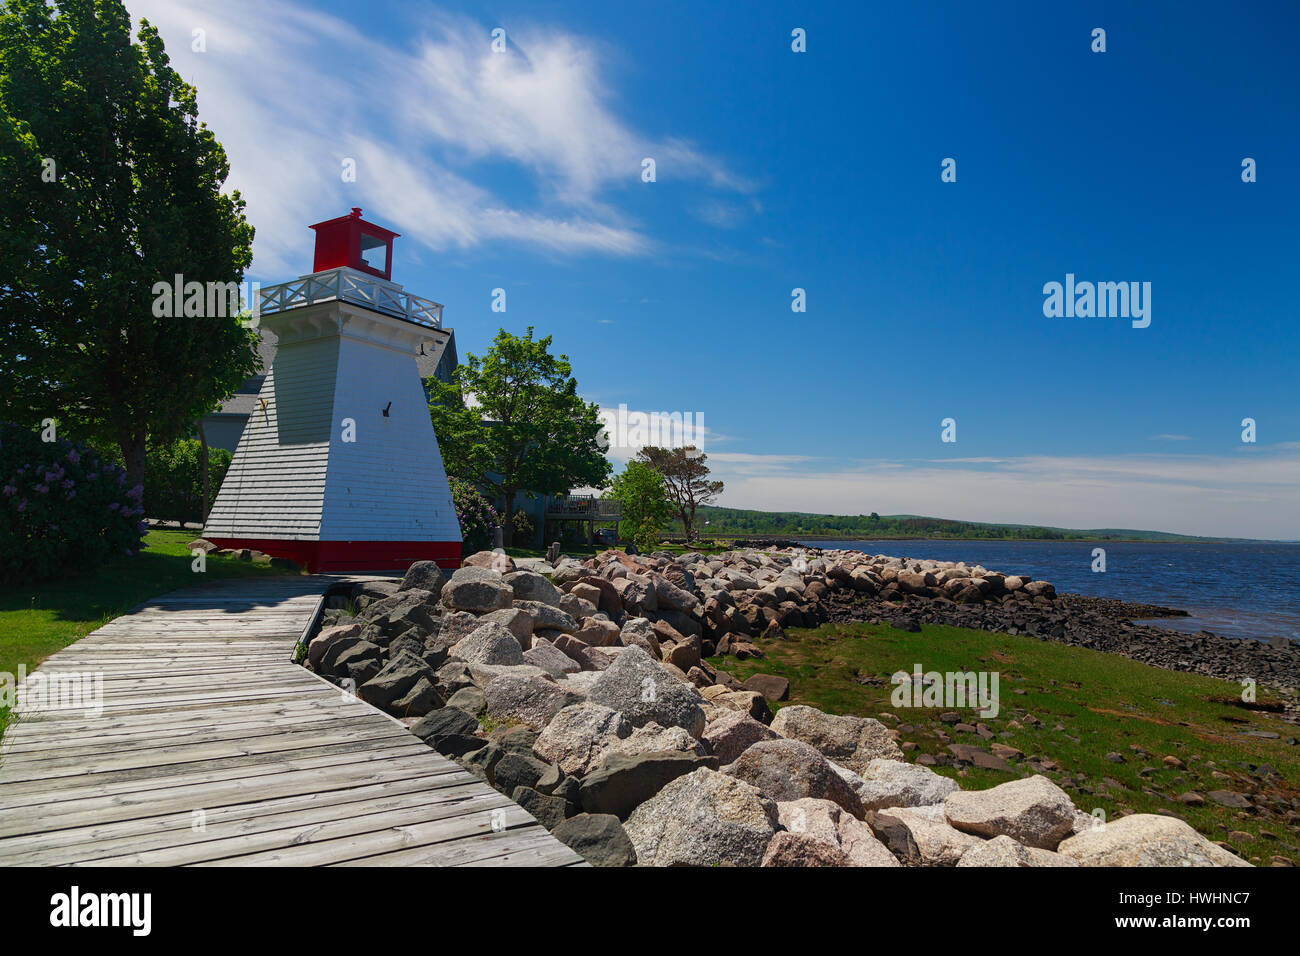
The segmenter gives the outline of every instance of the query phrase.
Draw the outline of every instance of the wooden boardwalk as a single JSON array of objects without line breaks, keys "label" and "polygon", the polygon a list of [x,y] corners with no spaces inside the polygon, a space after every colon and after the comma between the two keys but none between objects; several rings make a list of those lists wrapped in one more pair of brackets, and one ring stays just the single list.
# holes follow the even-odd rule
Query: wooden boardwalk
[{"label": "wooden boardwalk", "polygon": [[569,866],[584,862],[523,809],[413,736],[399,722],[291,663],[292,649],[315,618],[331,578],[316,576],[221,581],[168,594],[145,604],[50,657],[27,681],[102,675],[102,714],[81,709],[23,710],[0,744],[0,865],[416,865]]}]

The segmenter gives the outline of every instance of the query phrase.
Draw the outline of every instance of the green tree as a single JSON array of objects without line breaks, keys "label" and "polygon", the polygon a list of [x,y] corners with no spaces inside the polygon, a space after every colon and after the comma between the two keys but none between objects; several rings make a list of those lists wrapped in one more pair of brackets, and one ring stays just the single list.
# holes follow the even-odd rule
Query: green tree
[{"label": "green tree", "polygon": [[481,483],[492,464],[491,451],[488,445],[488,432],[481,409],[470,407],[466,404],[461,386],[456,383],[446,383],[434,378],[427,378],[424,383],[431,417],[446,474],[473,483]]},{"label": "green tree", "polygon": [[224,150],[197,116],[196,92],[172,69],[157,30],[144,21],[133,43],[130,16],[120,0],[59,0],[57,9],[44,0],[5,0],[0,5],[0,416],[30,427],[52,417],[68,432],[119,447],[131,485],[143,483],[147,439],[167,445],[228,396],[257,366],[255,335],[230,307],[228,295],[204,299],[200,315],[161,319],[154,314],[155,282],[238,283],[251,260],[252,227],[245,221],[242,198],[221,191],[229,170]]},{"label": "green tree", "polygon": [[[473,467],[484,462],[487,471],[476,476],[504,498],[503,515],[513,515],[516,496],[525,489],[544,494],[558,494],[579,486],[603,487],[612,469],[599,444],[603,430],[597,406],[580,399],[567,355],[551,355],[552,336],[536,339],[531,326],[523,337],[500,330],[484,356],[469,355],[455,373],[456,398],[447,389],[432,389],[431,412],[437,432],[440,416],[451,429],[453,452]],[[514,527],[506,520],[503,531],[504,543],[512,545]]]},{"label": "green tree", "polygon": [[639,451],[638,459],[662,475],[666,484],[668,496],[678,513],[688,543],[696,537],[694,526],[697,509],[712,502],[725,489],[722,481],[708,481],[710,470],[706,464],[707,456],[694,446],[667,448],[648,446]]},{"label": "green tree", "polygon": [[621,520],[632,532],[628,535],[643,554],[654,550],[658,543],[660,530],[671,515],[673,510],[663,476],[644,462],[633,460],[627,463],[623,472],[612,479],[611,489],[603,496],[621,501]]}]

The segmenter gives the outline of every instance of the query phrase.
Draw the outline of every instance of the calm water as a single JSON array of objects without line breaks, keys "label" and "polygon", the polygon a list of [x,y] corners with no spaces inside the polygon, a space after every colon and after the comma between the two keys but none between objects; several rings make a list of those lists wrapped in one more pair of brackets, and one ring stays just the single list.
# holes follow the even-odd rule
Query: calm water
[{"label": "calm water", "polygon": [[[1205,629],[1221,635],[1260,638],[1279,636],[1300,640],[1300,544],[1242,543],[1044,542],[1001,541],[889,540],[842,542],[803,542],[811,547],[852,549],[911,558],[967,562],[1005,573],[1026,573],[1054,584],[1061,591],[1186,609],[1192,617],[1154,620],[1148,623],[1190,632]],[[1106,550],[1106,572],[1091,571],[1093,548]]]}]

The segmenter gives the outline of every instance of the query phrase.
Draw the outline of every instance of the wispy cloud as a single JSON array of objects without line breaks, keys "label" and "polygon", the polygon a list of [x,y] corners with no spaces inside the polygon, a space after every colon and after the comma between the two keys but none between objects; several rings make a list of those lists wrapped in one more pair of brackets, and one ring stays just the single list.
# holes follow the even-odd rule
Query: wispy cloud
[{"label": "wispy cloud", "polygon": [[[305,225],[352,205],[362,205],[429,249],[468,248],[492,241],[515,242],[544,252],[628,256],[654,252],[658,243],[612,204],[618,189],[640,187],[641,159],[652,156],[661,170],[727,193],[749,192],[754,184],[682,137],[659,139],[638,130],[615,113],[608,51],[587,38],[532,24],[509,25],[507,53],[493,53],[489,28],[467,18],[428,12],[409,40],[396,47],[365,35],[352,23],[286,0],[227,0],[219,5],[156,0],[127,0],[132,14],[158,25],[178,72],[198,86],[200,114],[226,148],[233,165],[228,187],[240,189],[257,230],[255,274],[280,277],[301,269]],[[479,171],[503,163],[519,168],[534,197],[500,196]],[[345,183],[341,173],[345,159],[356,161],[356,182]],[[206,52],[190,49],[195,29],[205,30]]]},{"label": "wispy cloud", "polygon": [[727,483],[722,504],[735,507],[827,513],[909,513],[983,521],[1089,528],[1124,527],[1235,537],[1300,539],[1300,455],[1294,447],[1277,445],[1250,456],[1145,455],[1088,457],[1026,456],[1021,458],[842,462],[785,455],[710,454],[714,475]]},{"label": "wispy cloud", "polygon": [[1191,436],[1179,434],[1173,434],[1164,433],[1151,436],[1149,440],[1156,441],[1186,441],[1191,440]]}]

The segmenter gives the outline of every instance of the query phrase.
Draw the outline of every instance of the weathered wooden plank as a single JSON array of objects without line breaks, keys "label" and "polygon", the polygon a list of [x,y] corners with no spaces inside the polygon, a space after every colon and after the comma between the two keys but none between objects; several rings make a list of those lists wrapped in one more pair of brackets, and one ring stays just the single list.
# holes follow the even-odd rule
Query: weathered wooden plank
[{"label": "weathered wooden plank", "polygon": [[337,819],[302,822],[295,820],[294,825],[258,832],[251,830],[230,837],[139,851],[86,861],[90,865],[183,865],[204,862],[222,862],[259,853],[306,846],[347,837],[364,837],[378,831],[450,820],[463,815],[501,808],[511,804],[507,797],[482,786],[476,780],[436,793],[425,793],[411,806],[380,810],[373,804]]},{"label": "weathered wooden plank", "polygon": [[[425,795],[468,784],[453,775],[431,779],[423,772],[408,778],[325,792],[317,792],[205,809],[206,831],[191,834],[194,841],[236,830],[254,832],[321,820],[335,819],[360,812],[398,808],[408,798],[425,799]],[[184,844],[193,822],[191,815],[175,816],[163,815],[0,839],[0,855],[11,865],[34,863],[53,865],[108,856],[127,851],[137,851]]]},{"label": "weathered wooden plank", "polygon": [[401,724],[290,662],[291,653],[323,606],[323,593],[336,576],[208,583],[152,601],[52,656],[41,669],[49,677],[90,674],[102,680],[102,714],[70,709],[21,714],[0,748],[0,865],[310,865],[355,862],[568,866],[582,861],[513,802],[409,734]]}]

